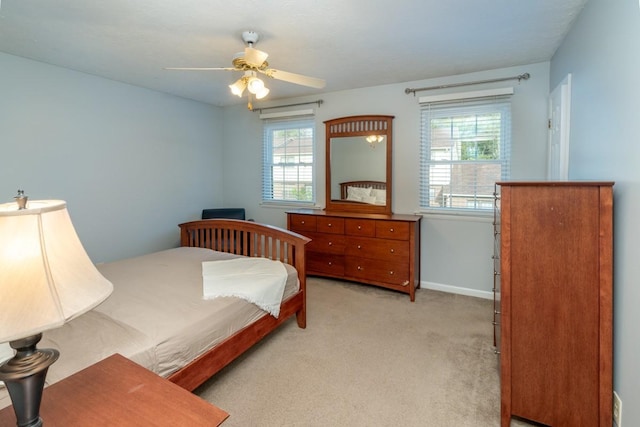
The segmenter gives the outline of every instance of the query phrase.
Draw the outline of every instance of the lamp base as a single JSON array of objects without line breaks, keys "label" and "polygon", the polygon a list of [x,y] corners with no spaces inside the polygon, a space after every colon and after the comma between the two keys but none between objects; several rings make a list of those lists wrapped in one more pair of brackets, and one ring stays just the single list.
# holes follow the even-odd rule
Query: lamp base
[{"label": "lamp base", "polygon": [[0,380],[4,381],[9,392],[16,416],[18,427],[42,427],[42,420],[39,415],[39,411],[44,387],[45,379],[49,366],[59,358],[59,352],[54,349],[37,349],[36,346],[42,337],[42,333],[10,342],[10,346],[16,350],[15,356],[0,366]]}]

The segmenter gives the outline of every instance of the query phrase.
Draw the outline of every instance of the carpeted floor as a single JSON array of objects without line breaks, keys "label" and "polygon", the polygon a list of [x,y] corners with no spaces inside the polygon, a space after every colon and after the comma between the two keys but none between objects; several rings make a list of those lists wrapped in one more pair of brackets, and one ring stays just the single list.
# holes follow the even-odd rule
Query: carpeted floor
[{"label": "carpeted floor", "polygon": [[[492,301],[427,290],[418,290],[415,303],[411,303],[407,295],[369,286],[317,278],[308,278],[307,329],[299,329],[293,318],[283,326],[198,389],[197,394],[230,413],[224,427],[327,426],[367,426],[494,427],[499,425],[499,385],[496,356],[492,346]],[[513,426],[528,425],[514,422]]]}]

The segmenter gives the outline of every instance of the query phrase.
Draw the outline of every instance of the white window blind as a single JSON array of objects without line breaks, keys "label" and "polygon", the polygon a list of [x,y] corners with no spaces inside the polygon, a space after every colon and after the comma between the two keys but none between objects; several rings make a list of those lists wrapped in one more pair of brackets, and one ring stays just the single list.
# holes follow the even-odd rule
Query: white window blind
[{"label": "white window blind", "polygon": [[422,210],[433,210],[443,212],[477,212],[493,210],[493,195],[495,182],[509,179],[510,170],[511,122],[511,104],[509,98],[501,97],[494,97],[490,99],[470,100],[421,104],[421,161],[420,204]]},{"label": "white window blind", "polygon": [[315,203],[314,165],[315,153],[315,124],[313,116],[269,119],[264,121],[263,154],[263,174],[262,199],[266,202],[282,202]]}]

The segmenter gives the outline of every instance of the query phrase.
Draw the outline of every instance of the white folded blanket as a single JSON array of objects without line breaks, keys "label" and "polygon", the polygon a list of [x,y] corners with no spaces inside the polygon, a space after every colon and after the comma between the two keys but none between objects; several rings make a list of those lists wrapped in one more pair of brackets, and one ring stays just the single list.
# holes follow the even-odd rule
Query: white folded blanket
[{"label": "white folded blanket", "polygon": [[218,297],[238,297],[249,301],[277,318],[278,317],[287,277],[287,270],[281,262],[259,257],[252,257],[248,258],[239,258],[227,260],[209,261],[202,262],[203,290],[204,299],[212,299]]}]

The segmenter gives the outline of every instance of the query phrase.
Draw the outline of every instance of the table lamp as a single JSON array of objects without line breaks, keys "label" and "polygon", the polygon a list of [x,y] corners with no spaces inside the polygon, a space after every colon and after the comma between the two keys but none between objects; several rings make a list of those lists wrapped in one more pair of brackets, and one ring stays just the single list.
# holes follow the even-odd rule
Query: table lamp
[{"label": "table lamp", "polygon": [[0,204],[0,343],[8,342],[16,352],[13,358],[0,365],[0,381],[4,381],[9,392],[19,427],[43,426],[39,412],[48,367],[57,360],[59,353],[56,349],[36,349],[44,331],[58,327],[95,307],[109,296],[113,289],[112,284],[99,273],[85,251],[73,227],[64,201],[56,200],[27,201],[27,197],[20,191],[14,203]]}]

